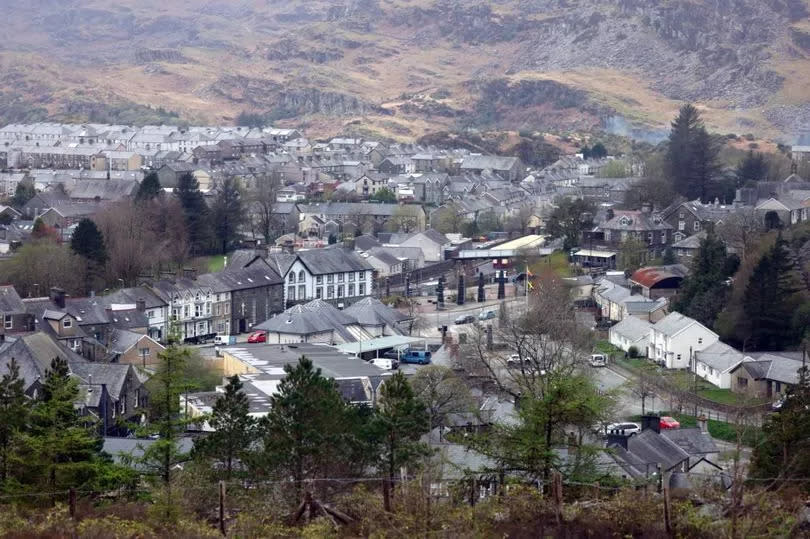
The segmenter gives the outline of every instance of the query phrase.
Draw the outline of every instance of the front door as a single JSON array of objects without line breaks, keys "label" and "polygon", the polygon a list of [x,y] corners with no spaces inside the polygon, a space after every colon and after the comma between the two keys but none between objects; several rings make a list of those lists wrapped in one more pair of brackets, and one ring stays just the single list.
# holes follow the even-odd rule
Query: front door
[{"label": "front door", "polygon": [[240,319],[239,320],[239,333],[245,333],[247,328],[246,327],[246,319],[242,318]]}]

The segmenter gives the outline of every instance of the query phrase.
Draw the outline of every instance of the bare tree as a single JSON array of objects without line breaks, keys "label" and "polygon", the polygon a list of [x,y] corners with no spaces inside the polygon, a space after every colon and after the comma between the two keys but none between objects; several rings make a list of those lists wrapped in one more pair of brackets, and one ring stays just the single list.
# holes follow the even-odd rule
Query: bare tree
[{"label": "bare tree", "polygon": [[414,205],[404,205],[398,207],[386,224],[386,228],[392,232],[399,232],[408,233],[416,231],[420,225],[419,214],[419,207]]},{"label": "bare tree", "polygon": [[731,213],[724,222],[717,226],[717,234],[726,244],[730,248],[734,250],[738,255],[741,261],[745,261],[747,256],[755,249],[763,232],[763,224],[753,208],[744,208]]},{"label": "bare tree", "polygon": [[107,249],[108,259],[106,265],[106,279],[109,284],[120,278],[127,284],[134,284],[140,274],[160,261],[163,256],[165,244],[159,240],[150,224],[150,216],[148,212],[144,212],[142,206],[135,206],[129,202],[122,202],[112,206],[99,214],[94,219],[103,235]]},{"label": "bare tree", "polygon": [[450,368],[436,365],[431,365],[421,369],[410,381],[416,395],[425,405],[429,413],[432,428],[446,424],[447,417],[452,414],[462,414],[475,411],[475,404],[469,388]]},{"label": "bare tree", "polygon": [[279,172],[273,172],[268,175],[257,177],[255,188],[249,193],[247,205],[251,227],[253,234],[262,238],[267,245],[283,233],[285,223],[274,213],[278,191],[281,185]]}]

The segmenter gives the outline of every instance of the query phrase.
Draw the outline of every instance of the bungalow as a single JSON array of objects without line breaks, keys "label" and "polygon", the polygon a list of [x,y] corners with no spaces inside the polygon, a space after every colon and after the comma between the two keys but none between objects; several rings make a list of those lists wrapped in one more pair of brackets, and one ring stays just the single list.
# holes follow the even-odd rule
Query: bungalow
[{"label": "bungalow", "polygon": [[808,206],[810,206],[810,200],[798,200],[786,197],[776,198],[772,197],[759,203],[754,210],[768,228],[774,228],[780,226],[790,226],[808,220]]},{"label": "bungalow", "polygon": [[694,361],[692,367],[693,372],[697,375],[723,390],[731,388],[731,372],[735,369],[743,362],[751,359],[727,344],[718,341],[700,351],[694,352]]},{"label": "bungalow", "polygon": [[688,368],[692,359],[692,353],[706,349],[720,339],[718,335],[695,320],[675,311],[651,326],[647,353],[648,357],[670,369],[677,369]]},{"label": "bungalow", "polygon": [[797,384],[799,380],[799,373],[803,364],[801,360],[795,357],[788,357],[784,352],[767,352],[769,353],[754,354],[754,360],[741,362],[729,372],[732,392],[748,395],[753,398],[764,398],[775,399],[784,395],[787,389]]}]

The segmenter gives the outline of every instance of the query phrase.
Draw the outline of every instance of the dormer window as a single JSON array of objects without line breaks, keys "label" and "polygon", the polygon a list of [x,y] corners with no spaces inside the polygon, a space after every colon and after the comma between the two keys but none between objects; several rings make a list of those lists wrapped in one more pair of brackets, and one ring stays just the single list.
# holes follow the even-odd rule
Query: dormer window
[{"label": "dormer window", "polygon": [[69,318],[65,318],[62,323],[63,327],[63,328],[67,329],[72,327],[72,320]]},{"label": "dormer window", "polygon": [[620,225],[625,226],[629,226],[632,222],[632,220],[626,216],[624,216],[620,218]]}]

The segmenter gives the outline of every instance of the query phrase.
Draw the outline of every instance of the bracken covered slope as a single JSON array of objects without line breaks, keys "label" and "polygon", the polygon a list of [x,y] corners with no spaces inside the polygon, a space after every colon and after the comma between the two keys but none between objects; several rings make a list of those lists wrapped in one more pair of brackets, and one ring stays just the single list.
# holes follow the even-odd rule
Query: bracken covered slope
[{"label": "bracken covered slope", "polygon": [[185,121],[198,122],[233,122],[240,111],[260,112],[279,124],[294,121],[320,133],[351,125],[397,137],[412,137],[432,130],[473,126],[515,129],[583,129],[628,122],[661,128],[683,100],[699,102],[713,128],[741,133],[755,131],[791,142],[810,124],[810,21],[805,0],[461,0],[138,0],[0,0],[5,22],[0,27],[0,122],[53,119],[134,122]]}]

